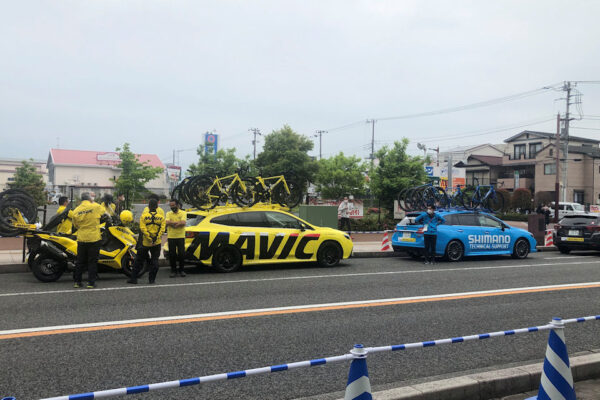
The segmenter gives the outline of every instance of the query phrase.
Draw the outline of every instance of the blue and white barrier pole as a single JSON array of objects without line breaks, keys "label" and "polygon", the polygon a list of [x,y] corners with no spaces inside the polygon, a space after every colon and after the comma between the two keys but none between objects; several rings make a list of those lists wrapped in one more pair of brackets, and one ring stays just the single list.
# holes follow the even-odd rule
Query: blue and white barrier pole
[{"label": "blue and white barrier pole", "polygon": [[[421,348],[445,344],[451,344],[462,343],[467,341],[489,339],[489,338],[556,329],[556,324],[550,323],[545,325],[519,329],[443,339],[429,341],[377,347],[361,348],[356,348],[349,354],[265,367],[199,377],[131,387],[76,394],[42,399],[43,400],[75,400],[105,398],[110,397],[147,392],[155,390],[197,385],[210,382],[220,381],[289,370],[320,365],[329,364],[352,360],[360,359],[359,355],[364,351],[364,358],[363,356],[365,376],[368,376],[365,357],[369,353],[373,353]],[[594,320],[600,320],[600,315],[591,316],[562,320],[562,324],[575,323],[581,323]],[[561,330],[562,340],[564,345],[564,335]],[[368,399],[371,397],[365,397],[361,399]]]},{"label": "blue and white barrier pole", "polygon": [[549,336],[537,399],[540,400],[575,400],[576,398],[572,374],[564,334],[564,324],[561,318],[554,317],[551,323],[553,329],[549,331]]},{"label": "blue and white barrier pole", "polygon": [[347,385],[344,400],[372,400],[371,389],[366,359],[368,353],[362,344],[356,344],[351,352],[354,358],[351,363],[349,373]]}]

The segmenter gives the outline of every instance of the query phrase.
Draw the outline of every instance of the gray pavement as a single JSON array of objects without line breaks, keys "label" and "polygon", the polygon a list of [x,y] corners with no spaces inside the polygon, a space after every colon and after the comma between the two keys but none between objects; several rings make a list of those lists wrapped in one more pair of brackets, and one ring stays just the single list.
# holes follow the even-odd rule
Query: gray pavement
[{"label": "gray pavement", "polygon": [[[0,340],[0,353],[5,367],[0,372],[0,395],[15,395],[19,398],[31,398],[178,379],[347,353],[355,342],[371,346],[405,343],[544,324],[553,316],[575,317],[599,313],[598,287],[538,292],[526,290],[519,294],[470,298],[465,292],[593,282],[600,282],[600,259],[595,255],[565,256],[555,253],[538,253],[525,260],[513,260],[509,257],[480,258],[428,267],[407,258],[351,259],[332,270],[305,264],[251,267],[234,274],[221,274],[189,268],[189,277],[170,279],[166,270],[160,270],[156,285],[126,286],[123,275],[102,273],[98,290],[74,290],[68,277],[51,284],[38,283],[30,273],[5,274],[0,281],[0,313],[3,330],[54,326],[58,325],[164,317],[314,304],[456,294],[455,300],[419,300],[378,307],[334,308],[327,311],[299,312],[95,331]],[[508,364],[542,363],[548,335],[538,333],[389,354],[377,354],[368,359],[372,385],[377,392],[410,383],[497,369]],[[205,398],[285,399],[316,396],[339,398],[345,386],[348,364],[340,364],[128,397],[148,399]],[[600,322],[590,322],[565,329],[570,353],[600,349]]]}]

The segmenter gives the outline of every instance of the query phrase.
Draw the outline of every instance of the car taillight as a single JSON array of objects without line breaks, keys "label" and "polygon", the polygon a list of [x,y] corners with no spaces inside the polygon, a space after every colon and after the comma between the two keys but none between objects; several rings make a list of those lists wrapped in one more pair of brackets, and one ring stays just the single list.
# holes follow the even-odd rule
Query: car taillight
[{"label": "car taillight", "polygon": [[196,237],[198,233],[194,231],[186,231],[185,236],[187,238],[192,238]]},{"label": "car taillight", "polygon": [[586,230],[593,232],[597,232],[600,231],[600,226],[596,225],[588,225],[587,227],[586,225]]},{"label": "car taillight", "polygon": [[416,233],[418,234],[422,234],[424,233],[423,229],[425,228],[422,227],[418,229]]}]

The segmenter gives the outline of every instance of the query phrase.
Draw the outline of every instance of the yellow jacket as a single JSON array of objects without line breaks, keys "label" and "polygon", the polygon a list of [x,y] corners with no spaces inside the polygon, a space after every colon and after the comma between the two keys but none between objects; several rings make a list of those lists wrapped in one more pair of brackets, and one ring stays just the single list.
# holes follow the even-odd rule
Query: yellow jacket
[{"label": "yellow jacket", "polygon": [[80,242],[96,242],[101,240],[100,223],[101,216],[105,214],[104,207],[97,203],[93,203],[85,199],[73,212],[73,216],[72,220],[73,224],[77,229],[77,240]]},{"label": "yellow jacket", "polygon": [[[172,226],[168,226],[168,238],[172,239],[177,238],[185,238],[185,225],[177,228]],[[187,221],[187,213],[182,210],[178,210],[177,214],[172,211],[167,212],[166,219],[174,222]]]},{"label": "yellow jacket", "polygon": [[148,211],[143,213],[140,219],[140,230],[143,235],[142,246],[149,247],[161,244],[161,238],[165,231],[166,223],[164,216],[160,214],[158,211],[152,212]]},{"label": "yellow jacket", "polygon": [[[164,210],[162,208],[158,207],[156,211],[157,211],[158,214],[164,217],[165,215]],[[143,213],[145,213],[149,212],[149,207],[146,206],[143,211]]]},{"label": "yellow jacket", "polygon": [[[60,233],[71,234],[72,232],[72,219],[74,215],[73,210],[70,210],[66,219],[63,220],[57,227],[56,232]],[[56,214],[62,214],[67,206],[59,206],[59,207]]]}]

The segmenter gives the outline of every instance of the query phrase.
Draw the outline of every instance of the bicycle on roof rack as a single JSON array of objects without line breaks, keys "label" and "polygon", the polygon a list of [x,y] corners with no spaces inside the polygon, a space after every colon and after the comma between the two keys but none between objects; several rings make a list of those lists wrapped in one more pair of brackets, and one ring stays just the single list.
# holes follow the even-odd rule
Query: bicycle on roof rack
[{"label": "bicycle on roof rack", "polygon": [[477,178],[473,178],[475,188],[470,200],[469,204],[464,207],[473,209],[482,208],[497,212],[503,209],[505,200],[503,195],[495,189],[494,185],[480,185]]},{"label": "bicycle on roof rack", "polygon": [[[252,198],[249,204],[251,206],[259,202],[269,203],[274,202],[291,209],[299,204],[302,200],[303,194],[301,185],[294,179],[286,179],[285,174],[263,178],[262,176],[245,178],[244,181],[249,190],[248,192]],[[287,173],[288,177],[294,173]]]}]

